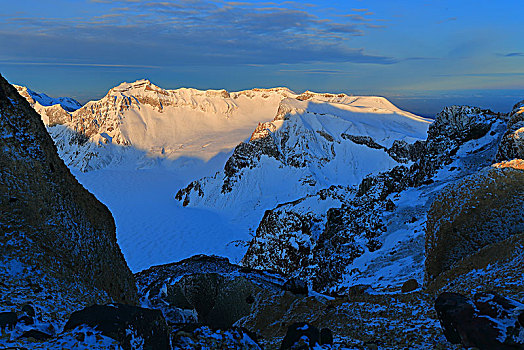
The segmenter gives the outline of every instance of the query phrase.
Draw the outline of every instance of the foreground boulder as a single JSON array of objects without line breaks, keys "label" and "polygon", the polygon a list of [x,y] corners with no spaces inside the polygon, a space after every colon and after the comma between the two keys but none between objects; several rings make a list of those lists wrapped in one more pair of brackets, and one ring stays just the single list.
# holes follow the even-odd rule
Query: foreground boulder
[{"label": "foreground boulder", "polygon": [[435,302],[435,309],[447,340],[453,344],[461,344],[466,347],[475,347],[482,350],[494,349],[507,350],[524,348],[524,329],[517,319],[519,312],[523,309],[524,305],[501,296],[493,292],[477,293],[472,300],[458,293],[444,292],[439,295]]},{"label": "foreground boulder", "polygon": [[15,327],[18,321],[16,312],[0,312],[0,330],[9,329],[11,329]]},{"label": "foreground boulder", "polygon": [[119,341],[121,345],[125,350],[135,348],[140,346],[145,349],[158,350],[170,349],[170,333],[165,320],[161,312],[157,310],[148,309],[122,304],[112,304],[108,305],[94,305],[73,313],[64,327],[64,331],[71,330],[83,325],[93,328],[99,331],[104,335]]},{"label": "foreground boulder", "polygon": [[[97,295],[104,302],[117,301],[128,303],[136,302],[136,289],[133,277],[116,242],[115,224],[110,211],[80,184],[58,156],[56,147],[48,134],[40,117],[14,87],[0,76],[0,176],[0,257],[4,260],[0,272],[0,303],[9,291],[17,293],[23,289],[16,284],[36,286],[31,290],[37,295],[52,289],[60,296],[68,295],[63,304],[74,298],[80,304]],[[22,304],[30,299],[26,290],[17,300]],[[47,302],[50,298],[36,296],[35,304]],[[58,299],[52,302],[58,308],[62,303]],[[73,311],[74,305],[63,306],[69,311]]]},{"label": "foreground boulder", "polygon": [[333,334],[327,327],[320,330],[316,327],[305,322],[293,323],[288,328],[286,334],[281,344],[280,350],[297,349],[301,349],[306,350],[315,348],[319,345],[328,345],[333,344]]},{"label": "foreground boulder", "polygon": [[257,343],[256,336],[252,333],[243,328],[234,327],[227,329],[212,329],[206,326],[186,326],[172,333],[172,345],[173,349],[221,349],[244,350],[262,350],[263,348]]}]

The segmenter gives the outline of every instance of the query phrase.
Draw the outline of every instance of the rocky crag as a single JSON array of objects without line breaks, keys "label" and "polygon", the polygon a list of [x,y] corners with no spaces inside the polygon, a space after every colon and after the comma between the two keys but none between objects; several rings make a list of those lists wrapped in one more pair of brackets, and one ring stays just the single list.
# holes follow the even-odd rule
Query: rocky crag
[{"label": "rocky crag", "polygon": [[[274,209],[266,211],[243,260],[244,265],[256,268],[268,268],[279,271],[289,276],[298,276],[309,280],[315,290],[324,291],[328,288],[357,283],[371,274],[384,278],[378,270],[397,260],[395,271],[401,277],[379,285],[389,288],[400,288],[403,282],[411,277],[422,279],[423,273],[422,268],[412,269],[404,260],[407,256],[423,263],[424,226],[425,217],[434,198],[444,186],[492,164],[505,128],[505,116],[476,108],[456,106],[444,109],[429,128],[427,140],[404,145],[400,149],[398,142],[396,154],[405,154],[404,159],[409,159],[411,164],[400,165],[386,172],[364,178],[359,185],[344,190],[331,188],[289,203],[279,205]],[[388,237],[401,233],[400,241],[392,246]]]},{"label": "rocky crag", "polygon": [[114,219],[108,209],[78,183],[64,163],[58,156],[56,147],[46,130],[40,116],[18,92],[4,78],[0,77],[0,174],[0,283],[2,312],[20,312],[22,306],[29,303],[37,311],[38,319],[30,322],[43,322],[48,327],[57,327],[68,314],[84,305],[92,303],[121,302],[131,304],[138,302],[134,278],[130,271],[116,242]]}]

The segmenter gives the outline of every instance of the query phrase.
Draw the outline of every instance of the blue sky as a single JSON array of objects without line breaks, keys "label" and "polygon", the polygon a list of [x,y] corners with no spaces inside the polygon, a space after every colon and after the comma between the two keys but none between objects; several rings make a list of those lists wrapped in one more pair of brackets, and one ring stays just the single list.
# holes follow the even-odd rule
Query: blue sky
[{"label": "blue sky", "polygon": [[259,87],[286,86],[298,92],[306,90],[384,95],[404,108],[426,115],[434,114],[447,104],[473,104],[503,111],[524,97],[524,31],[520,14],[524,12],[524,1],[516,0],[395,0],[363,0],[294,2],[195,0],[164,1],[128,0],[20,0],[3,2],[0,18],[0,72],[9,80],[55,96],[64,95],[75,97],[82,102],[103,96],[109,88],[123,81],[147,78],[165,88],[189,87],[237,90]]}]

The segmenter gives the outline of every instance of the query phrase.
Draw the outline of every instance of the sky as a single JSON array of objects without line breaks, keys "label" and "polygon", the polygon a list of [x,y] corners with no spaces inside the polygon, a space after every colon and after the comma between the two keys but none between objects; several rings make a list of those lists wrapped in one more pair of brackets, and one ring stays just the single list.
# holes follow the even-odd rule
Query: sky
[{"label": "sky", "polygon": [[443,106],[454,104],[470,104],[505,112],[524,97],[524,30],[520,14],[524,13],[524,0],[331,0],[279,1],[165,0],[1,0],[0,27],[0,73],[12,83],[24,85],[52,96],[72,96],[81,102],[101,98],[112,87],[122,82],[146,78],[164,88],[194,87],[200,89],[225,89],[235,91],[259,87],[287,86],[296,92],[311,91],[384,96],[403,108],[425,116],[435,115]]}]

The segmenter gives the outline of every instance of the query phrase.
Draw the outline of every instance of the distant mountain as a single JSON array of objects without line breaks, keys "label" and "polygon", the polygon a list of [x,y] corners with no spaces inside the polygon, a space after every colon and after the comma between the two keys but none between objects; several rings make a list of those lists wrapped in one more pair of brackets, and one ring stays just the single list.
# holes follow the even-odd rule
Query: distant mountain
[{"label": "distant mountain", "polygon": [[82,107],[80,103],[74,99],[69,97],[63,97],[53,98],[43,93],[38,93],[31,90],[26,87],[17,85],[12,85],[18,90],[19,94],[26,98],[27,101],[33,105],[37,103],[42,106],[47,107],[56,105],[60,105],[63,109],[69,112],[72,112]]},{"label": "distant mountain", "polygon": [[258,123],[271,120],[276,113],[281,100],[294,94],[286,88],[264,89],[256,89],[230,93],[224,90],[210,90],[204,91],[183,88],[175,90],[165,90],[146,80],[140,80],[133,83],[123,83],[109,90],[105,97],[97,101],[91,101],[81,108],[67,115],[59,111],[50,111],[49,107],[41,108],[33,102],[34,106],[49,126],[49,131],[57,144],[61,156],[69,166],[85,171],[102,168],[111,164],[135,162],[140,159],[147,163],[148,159],[157,157],[171,159],[186,157],[207,161],[221,152],[229,152],[240,142],[246,139]]}]

